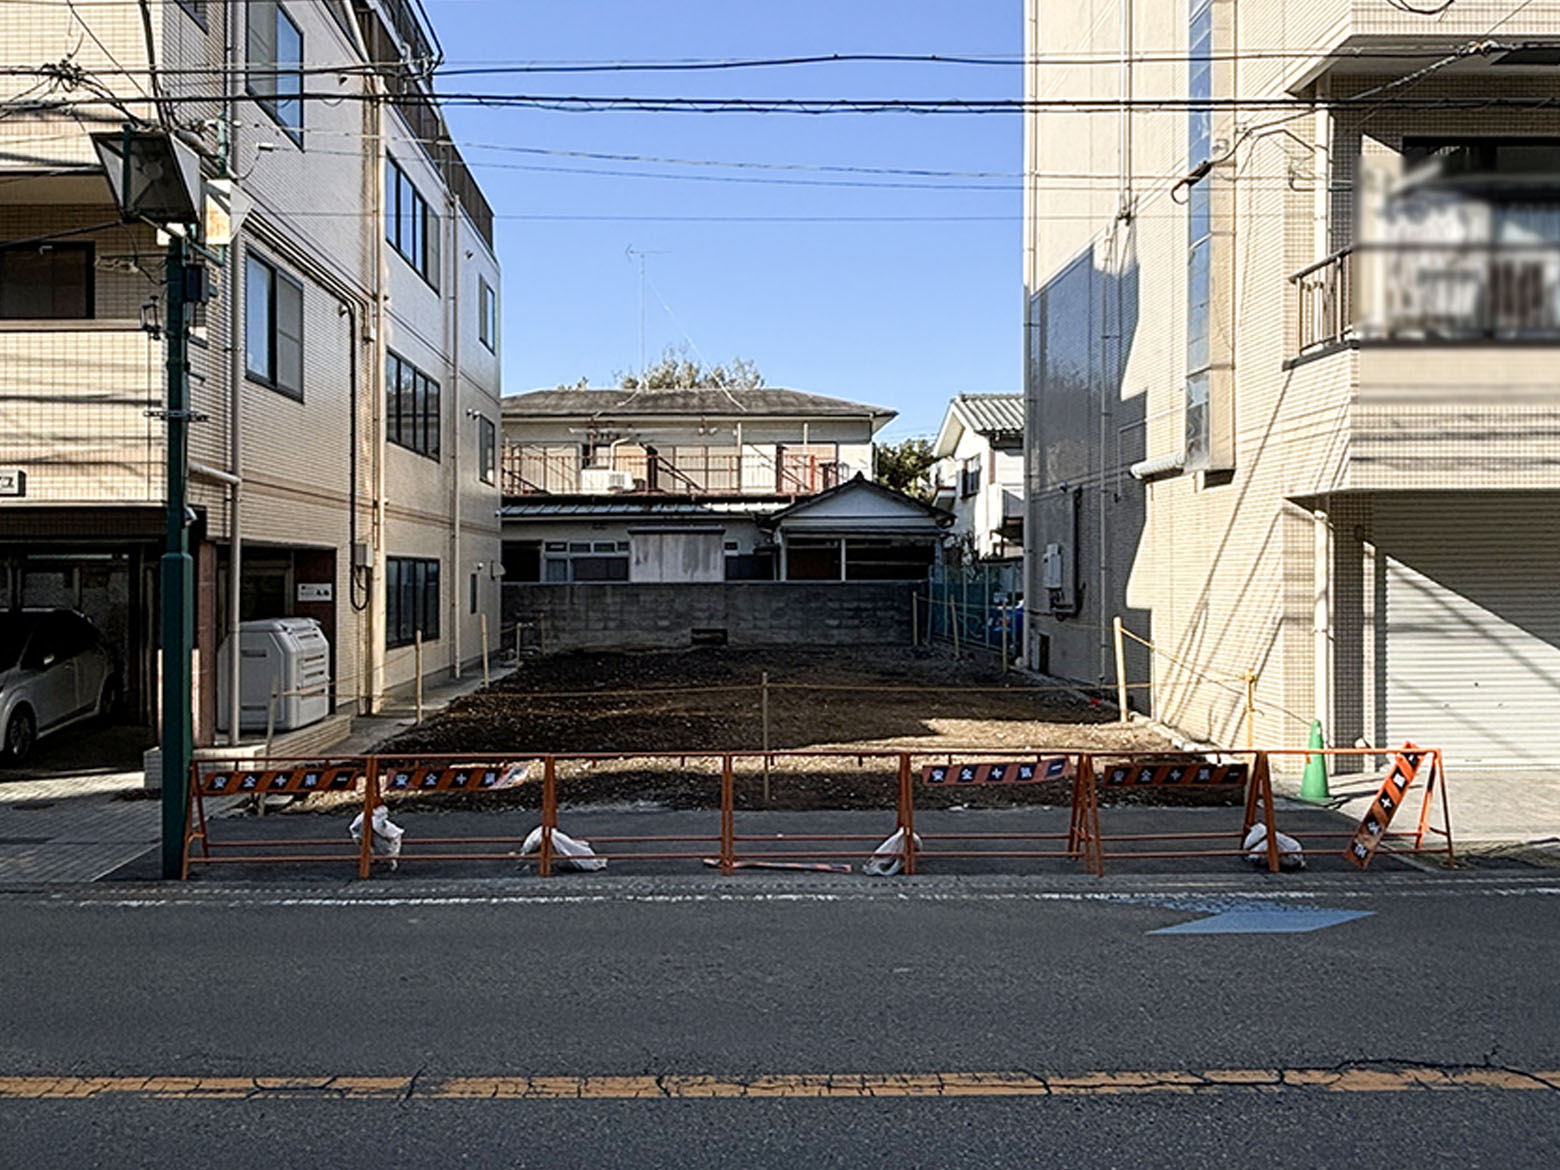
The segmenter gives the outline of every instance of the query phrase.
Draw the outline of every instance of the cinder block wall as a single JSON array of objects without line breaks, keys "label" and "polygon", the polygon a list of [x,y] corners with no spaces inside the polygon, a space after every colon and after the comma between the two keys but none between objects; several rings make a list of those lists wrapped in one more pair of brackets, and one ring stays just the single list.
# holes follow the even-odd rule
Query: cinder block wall
[{"label": "cinder block wall", "polygon": [[911,639],[911,594],[915,586],[909,582],[781,583],[743,582],[737,583],[631,584],[557,584],[505,583],[503,613],[506,636],[512,645],[514,623],[540,620],[543,652],[615,649],[677,649],[694,645],[694,630],[724,630],[729,646],[760,646],[838,644],[908,644]]}]

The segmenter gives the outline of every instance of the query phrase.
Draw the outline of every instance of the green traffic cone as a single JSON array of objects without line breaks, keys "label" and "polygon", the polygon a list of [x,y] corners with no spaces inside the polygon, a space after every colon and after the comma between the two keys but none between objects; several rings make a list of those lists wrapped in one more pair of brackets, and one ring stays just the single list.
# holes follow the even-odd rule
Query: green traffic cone
[{"label": "green traffic cone", "polygon": [[[1326,756],[1319,754],[1307,755],[1302,779],[1300,798],[1307,801],[1318,802],[1328,800],[1330,796],[1326,763]],[[1314,720],[1311,726],[1308,748],[1313,749],[1325,749],[1322,725],[1319,720]]]}]

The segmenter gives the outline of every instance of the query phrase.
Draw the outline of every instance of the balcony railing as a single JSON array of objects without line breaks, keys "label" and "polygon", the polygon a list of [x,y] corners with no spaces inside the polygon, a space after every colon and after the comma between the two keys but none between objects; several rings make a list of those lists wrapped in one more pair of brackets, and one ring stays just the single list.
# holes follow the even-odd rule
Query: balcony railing
[{"label": "balcony railing", "polygon": [[1521,340],[1560,341],[1560,244],[1473,243],[1469,244],[1381,243],[1346,248],[1295,274],[1299,353],[1304,354],[1356,341],[1444,341]]},{"label": "balcony railing", "polygon": [[613,451],[610,457],[586,463],[578,451],[537,445],[509,444],[503,453],[503,487],[506,494],[597,494],[627,492],[685,495],[759,495],[806,496],[837,486],[844,474],[843,463],[808,452],[780,451],[778,455],[757,451],[698,451],[671,456],[641,449]]}]

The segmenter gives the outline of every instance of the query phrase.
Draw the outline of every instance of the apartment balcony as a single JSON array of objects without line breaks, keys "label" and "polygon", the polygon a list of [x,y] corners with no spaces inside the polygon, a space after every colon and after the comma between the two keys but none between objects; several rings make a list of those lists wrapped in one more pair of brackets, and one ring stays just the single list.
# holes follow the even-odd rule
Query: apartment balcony
[{"label": "apartment balcony", "polygon": [[1560,342],[1560,243],[1379,244],[1348,247],[1294,274],[1300,355],[1358,342]]},{"label": "apartment balcony", "polygon": [[696,496],[807,496],[836,486],[844,477],[844,465],[832,455],[785,449],[697,449],[669,454],[646,448],[620,449],[588,459],[576,449],[540,444],[511,444],[505,448],[503,466],[505,495],[627,493]]},{"label": "apartment balcony", "polygon": [[25,501],[46,504],[119,503],[155,504],[163,498],[164,424],[148,413],[162,405],[162,347],[132,322],[12,322],[0,331],[0,467],[25,471]]},{"label": "apartment balcony", "polygon": [[1344,489],[1560,487],[1560,387],[1553,373],[1560,361],[1560,243],[1381,243],[1345,248],[1292,276],[1298,334],[1290,363],[1293,421],[1289,434],[1297,475],[1318,490]]}]

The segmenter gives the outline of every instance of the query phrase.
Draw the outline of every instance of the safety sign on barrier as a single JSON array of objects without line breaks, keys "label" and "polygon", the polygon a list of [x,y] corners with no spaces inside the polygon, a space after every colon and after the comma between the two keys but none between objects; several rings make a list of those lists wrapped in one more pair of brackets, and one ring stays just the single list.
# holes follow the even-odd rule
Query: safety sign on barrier
[{"label": "safety sign on barrier", "polygon": [[1249,768],[1247,763],[1216,764],[1204,761],[1186,761],[1115,765],[1105,770],[1103,777],[1106,786],[1172,786],[1177,785],[1200,786],[1244,786],[1248,778]]},{"label": "safety sign on barrier", "polygon": [[497,764],[439,768],[392,769],[386,775],[386,789],[395,793],[476,790],[489,790],[511,787],[525,779],[526,768],[514,765]]},{"label": "safety sign on barrier", "polygon": [[1018,784],[1064,779],[1069,773],[1070,757],[1055,757],[1039,760],[1010,762],[953,764],[945,765],[931,764],[923,766],[922,777],[924,784],[936,786]]},{"label": "safety sign on barrier", "polygon": [[207,772],[200,776],[199,789],[202,795],[299,794],[327,791],[351,790],[363,772],[358,765],[336,766],[320,766],[257,770],[227,770]]},{"label": "safety sign on barrier", "polygon": [[1408,788],[1418,774],[1421,764],[1431,757],[1410,744],[1405,744],[1405,750],[1395,756],[1378,793],[1356,831],[1344,855],[1359,868],[1365,869],[1385,836],[1393,816],[1402,804]]}]

